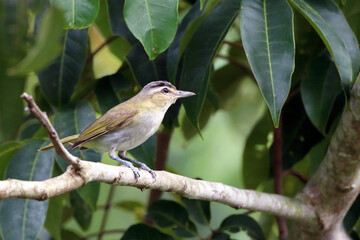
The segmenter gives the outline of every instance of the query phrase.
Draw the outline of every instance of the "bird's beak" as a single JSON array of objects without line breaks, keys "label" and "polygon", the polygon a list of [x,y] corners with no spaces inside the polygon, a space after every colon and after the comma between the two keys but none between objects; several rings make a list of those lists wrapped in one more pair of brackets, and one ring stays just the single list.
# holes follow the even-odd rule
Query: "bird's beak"
[{"label": "bird's beak", "polygon": [[176,96],[178,98],[183,98],[192,96],[196,95],[195,93],[187,91],[177,91]]}]

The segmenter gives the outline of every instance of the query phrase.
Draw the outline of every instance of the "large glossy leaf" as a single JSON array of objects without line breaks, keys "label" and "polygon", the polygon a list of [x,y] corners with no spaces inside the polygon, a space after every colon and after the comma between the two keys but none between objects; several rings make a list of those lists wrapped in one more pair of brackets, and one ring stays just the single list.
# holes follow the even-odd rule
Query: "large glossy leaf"
[{"label": "large glossy leaf", "polygon": [[167,51],[167,70],[170,83],[171,81],[174,85],[175,81],[176,75],[178,71],[178,59],[180,43],[183,38],[184,33],[188,26],[191,22],[193,20],[201,15],[201,12],[199,6],[200,2],[198,0],[190,9],[186,14],[182,20],[177,30],[174,40]]},{"label": "large glossy leaf", "polygon": [[301,84],[301,96],[307,114],[314,125],[321,133],[325,134],[328,121],[331,111],[337,96],[342,90],[340,82],[340,78],[335,65],[327,53],[322,53],[322,54],[314,58],[308,66],[308,73]]},{"label": "large glossy leaf", "polygon": [[232,215],[223,220],[220,227],[218,231],[222,231],[227,230],[231,232],[237,232],[241,230],[245,230],[247,233],[252,239],[262,240],[266,239],[259,225],[255,220],[250,217],[246,215],[242,215],[238,214],[239,215]]},{"label": "large glossy leaf", "polygon": [[73,191],[69,193],[70,199],[70,203],[72,208],[72,212],[75,219],[79,224],[83,230],[87,230],[89,227],[91,222],[92,216],[92,209],[90,205],[79,195],[77,191]]},{"label": "large glossy leaf", "polygon": [[[56,112],[53,124],[58,133],[61,138],[72,135],[78,134],[82,131],[96,119],[95,113],[91,105],[87,102],[80,102],[75,106],[71,106],[67,108],[62,109]],[[82,198],[94,209],[96,208],[96,203],[98,198],[99,192],[99,182],[91,182],[82,187],[77,190]],[[84,151],[80,151],[77,147],[76,149],[72,150],[72,154],[81,158],[82,159],[89,161],[97,162],[101,161],[101,154],[97,153],[90,149]],[[56,160],[59,165],[64,172],[68,165],[62,158],[56,155]]]},{"label": "large glossy leaf", "polygon": [[41,86],[46,97],[50,103],[56,106],[62,106],[68,103],[75,89],[75,87],[79,80],[84,66],[86,57],[87,35],[87,28],[82,30],[67,30],[63,39],[61,53],[47,68],[38,73],[38,76]]},{"label": "large glossy leaf", "polygon": [[[0,226],[3,240],[10,239],[35,239],[41,228],[45,220],[48,205],[48,201],[41,201],[26,199],[6,199],[1,201],[0,210]],[[37,149],[48,144],[48,141],[40,140],[36,140],[25,145],[18,150],[9,164],[4,178],[11,178],[30,181],[41,181],[50,178],[52,173],[54,151],[38,152]]]},{"label": "large glossy leaf", "polygon": [[130,31],[127,26],[124,19],[123,14],[125,0],[108,0],[109,17],[112,31],[114,35],[122,36],[128,40],[131,44],[132,45],[138,43],[138,41]]},{"label": "large glossy leaf", "polygon": [[39,31],[36,36],[36,42],[34,46],[29,51],[23,60],[16,65],[9,69],[8,72],[11,75],[23,75],[33,71],[38,71],[45,67],[52,60],[57,56],[60,50],[60,38],[63,32],[62,26],[63,22],[63,15],[61,11],[55,8],[51,8],[49,12],[42,18],[40,28],[39,26]]},{"label": "large glossy leaf", "polygon": [[323,136],[311,123],[305,112],[305,110],[302,104],[300,94],[292,97],[287,103],[284,108],[282,117],[283,121],[282,130],[283,143],[282,147],[283,155],[283,168],[287,169],[291,168],[294,164],[302,159],[308,153],[311,148],[323,138]]},{"label": "large glossy leaf", "polygon": [[243,155],[243,160],[242,173],[244,184],[246,188],[255,189],[259,186],[258,185],[269,177],[270,161],[269,155],[270,153],[270,147],[272,143],[272,131],[273,133],[272,121],[267,111],[258,123],[257,123],[247,139]]},{"label": "large glossy leaf", "polygon": [[175,35],[178,23],[178,1],[174,0],[169,1],[163,0],[126,0],[124,7],[124,18],[127,25],[133,34],[142,44],[151,61],[156,58],[156,57],[167,49],[171,43]]},{"label": "large glossy leaf", "polygon": [[290,1],[311,24],[321,37],[329,51],[333,57],[341,78],[342,85],[346,93],[348,93],[350,88],[354,81],[359,70],[360,62],[359,47],[356,38],[348,25],[345,18],[340,10],[332,0],[316,1],[291,0]]},{"label": "large glossy leaf", "polygon": [[0,145],[0,178],[1,180],[4,179],[4,176],[6,168],[13,156],[19,148],[23,145],[21,142],[12,141],[10,142],[5,142]]},{"label": "large glossy leaf", "polygon": [[211,216],[210,209],[210,202],[208,201],[189,199],[182,197],[181,199],[182,201],[185,205],[191,217],[197,222],[205,225],[210,226],[210,220]]},{"label": "large glossy leaf", "polygon": [[99,0],[51,0],[51,4],[56,6],[60,8],[65,14],[65,25],[64,23],[65,28],[79,29],[88,27],[94,20],[99,10]]},{"label": "large glossy leaf", "polygon": [[275,126],[278,126],[281,109],[288,95],[291,83],[291,77],[294,70],[295,46],[293,28],[293,13],[291,8],[286,1],[280,0],[268,1],[270,0],[243,0],[241,6],[241,34],[244,47],[247,57],[258,84],[268,106]]},{"label": "large glossy leaf", "polygon": [[150,240],[157,239],[166,240],[170,240],[174,239],[172,237],[161,232],[157,229],[153,227],[140,223],[141,224],[132,225],[126,232],[121,239],[122,240]]},{"label": "large glossy leaf", "polygon": [[189,43],[184,53],[184,59],[180,83],[180,89],[196,93],[197,95],[183,100],[184,105],[187,115],[194,126],[199,130],[198,120],[200,112],[204,103],[208,87],[208,80],[214,56],[218,49],[230,26],[238,14],[240,3],[236,0],[228,0],[220,3],[216,7],[202,22],[197,29],[193,37]]},{"label": "large glossy leaf", "polygon": [[155,202],[149,207],[148,212],[148,218],[154,221],[158,226],[163,227],[171,227],[174,233],[179,236],[184,237],[192,237],[197,236],[197,231],[195,225],[189,220],[189,216],[187,212],[184,207],[173,201],[165,200],[160,200]]}]

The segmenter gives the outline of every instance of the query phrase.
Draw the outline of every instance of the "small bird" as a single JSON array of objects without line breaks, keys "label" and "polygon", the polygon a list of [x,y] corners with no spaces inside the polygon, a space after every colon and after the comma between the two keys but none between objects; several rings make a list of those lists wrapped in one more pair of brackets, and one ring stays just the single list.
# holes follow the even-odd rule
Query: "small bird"
[{"label": "small bird", "polygon": [[[166,81],[155,81],[148,84],[136,95],[130,99],[112,108],[88,126],[84,131],[77,135],[74,135],[61,139],[62,144],[72,144],[69,150],[79,147],[82,150],[89,148],[101,153],[104,152],[109,152],[109,157],[120,162],[125,166],[130,168],[134,173],[135,179],[140,177],[139,171],[132,164],[138,164],[140,169],[144,169],[152,174],[153,178],[156,178],[156,173],[143,163],[129,158],[126,155],[127,150],[133,149],[143,143],[156,132],[160,125],[168,108],[180,98],[189,97],[196,94],[190,92],[177,90],[175,86]],[[48,150],[54,147],[52,143],[40,149],[38,151]],[[118,150],[118,156],[116,153]]]}]

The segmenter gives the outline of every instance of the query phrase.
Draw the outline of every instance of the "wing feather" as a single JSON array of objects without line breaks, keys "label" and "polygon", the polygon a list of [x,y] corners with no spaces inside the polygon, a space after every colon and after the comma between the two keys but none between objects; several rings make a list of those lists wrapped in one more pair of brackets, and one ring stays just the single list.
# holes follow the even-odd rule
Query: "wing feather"
[{"label": "wing feather", "polygon": [[82,144],[95,139],[108,133],[113,131],[124,127],[131,123],[136,116],[138,112],[138,110],[131,108],[126,108],[121,104],[111,109],[105,114],[96,120],[85,129],[79,136],[76,141],[72,146],[70,150]]}]

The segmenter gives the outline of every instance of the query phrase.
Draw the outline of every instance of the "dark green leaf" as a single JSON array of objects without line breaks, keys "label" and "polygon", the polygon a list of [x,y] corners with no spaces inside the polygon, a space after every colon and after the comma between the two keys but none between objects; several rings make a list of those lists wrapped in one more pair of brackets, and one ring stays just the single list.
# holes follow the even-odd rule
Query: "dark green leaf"
[{"label": "dark green leaf", "polygon": [[144,163],[152,169],[154,169],[154,162],[156,147],[157,138],[156,135],[152,135],[147,141],[135,148],[129,151],[137,160]]},{"label": "dark green leaf", "polygon": [[230,240],[230,236],[228,234],[221,232],[216,232],[212,235],[211,240]]},{"label": "dark green leaf", "polygon": [[178,1],[153,0],[151,1],[132,0],[130,1],[125,1],[124,10],[124,18],[127,25],[133,34],[142,44],[151,61],[155,59],[158,55],[166,50],[169,46],[174,38],[176,32],[178,21]]},{"label": "dark green leaf", "polygon": [[155,228],[152,227],[144,224],[139,223],[141,224],[132,225],[126,232],[121,239],[122,240],[152,240],[156,239],[167,240],[172,240],[173,238],[172,237],[161,232]]},{"label": "dark green leaf", "polygon": [[[35,239],[41,228],[45,220],[48,205],[48,201],[41,201],[25,199],[6,199],[1,201],[0,210],[0,224],[3,239]],[[40,140],[36,140],[25,145],[18,150],[9,164],[5,174],[5,178],[10,178],[31,181],[41,181],[50,178],[52,173],[53,159],[54,151],[38,152],[37,149],[49,143],[46,141]]]},{"label": "dark green leaf", "polygon": [[360,216],[360,197],[358,196],[347,213],[343,221],[343,225],[344,225],[346,231],[348,232],[354,227]]},{"label": "dark green leaf", "polygon": [[314,126],[323,134],[325,135],[328,121],[330,114],[337,96],[342,90],[340,82],[340,78],[335,65],[326,53],[323,53],[312,60],[308,67],[308,74],[301,84],[301,96],[306,112]]},{"label": "dark green leaf", "polygon": [[144,217],[146,211],[146,207],[141,203],[136,201],[132,201],[131,200],[127,201],[124,201],[118,202],[117,201],[116,206],[133,214],[135,218],[139,221],[141,221],[145,218]]},{"label": "dark green leaf", "polygon": [[246,231],[249,236],[254,239],[261,240],[265,239],[265,237],[259,225],[255,220],[248,216],[239,214],[237,215],[232,215],[223,220],[220,227],[219,231],[227,230],[231,232],[237,232],[241,230],[242,230]]},{"label": "dark green leaf", "polygon": [[5,170],[6,170],[8,164],[16,152],[23,144],[24,143],[12,141],[10,142],[5,142],[0,145],[0,178],[1,180],[4,179]]},{"label": "dark green leaf", "polygon": [[39,28],[39,31],[36,36],[36,43],[34,47],[29,51],[24,59],[16,65],[9,69],[8,72],[11,75],[23,75],[33,71],[38,71],[42,69],[52,60],[57,56],[60,50],[60,42],[59,40],[63,32],[62,26],[63,24],[63,15],[61,11],[55,8],[51,8],[49,12],[42,18],[41,24]]},{"label": "dark green leaf", "polygon": [[184,33],[191,21],[201,15],[201,12],[199,6],[199,1],[197,1],[186,14],[182,20],[179,26],[176,34],[174,40],[167,51],[167,70],[170,83],[171,81],[174,85],[175,81],[178,70],[178,66],[179,52],[180,42],[183,38]]},{"label": "dark green leaf", "polygon": [[295,57],[295,47],[293,27],[293,13],[291,8],[287,2],[282,0],[276,0],[272,1],[264,0],[243,0],[241,6],[241,35],[245,51],[254,75],[271,113],[274,124],[277,128],[279,121],[281,110],[290,90],[291,78],[295,65],[294,61]]},{"label": "dark green leaf", "polygon": [[82,239],[79,235],[74,232],[64,229],[61,230],[61,235],[62,239],[80,240]]},{"label": "dark green leaf", "polygon": [[72,208],[74,218],[79,224],[83,230],[87,230],[89,227],[91,222],[92,216],[92,209],[90,205],[85,201],[83,199],[78,193],[77,191],[71,191],[69,195],[70,199],[70,203]]},{"label": "dark green leaf", "polygon": [[[56,197],[54,197],[49,199],[49,204],[45,221],[44,226],[55,240],[61,240],[61,225],[63,220],[63,216],[66,214],[63,207],[63,201],[67,195],[60,195]],[[57,176],[61,174],[62,172],[58,165],[56,164],[55,163],[53,170],[53,176]]]},{"label": "dark green leaf", "polygon": [[[93,109],[88,102],[80,102],[75,106],[70,106],[66,108],[60,110],[55,113],[54,120],[53,124],[58,133],[60,138],[80,133],[81,132],[96,119],[96,117]],[[94,209],[96,208],[96,203],[98,198],[99,190],[99,182],[92,182],[85,185],[77,190],[81,197]],[[101,161],[101,154],[97,153],[90,149],[84,151],[80,151],[77,147],[76,149],[72,150],[72,154],[81,158],[82,159],[89,161],[97,162]],[[65,171],[68,165],[62,158],[56,155],[56,160],[63,171]]]},{"label": "dark green leaf", "polygon": [[125,0],[108,0],[108,5],[110,22],[112,31],[114,35],[122,36],[126,38],[131,44],[132,45],[138,43],[138,41],[133,35],[128,28],[126,24],[123,16],[123,12]]},{"label": "dark green leaf", "polygon": [[116,74],[104,77],[98,81],[95,88],[95,92],[102,114],[106,113],[110,109],[120,103],[127,99],[122,96],[126,95],[124,93],[129,91],[131,89],[132,85],[131,81],[118,72]]},{"label": "dark green leaf", "polygon": [[305,110],[302,104],[300,94],[297,95],[288,100],[283,110],[283,124],[282,128],[283,144],[283,168],[287,169],[291,168],[294,164],[302,159],[316,143],[318,143],[323,137],[311,123],[305,112]]},{"label": "dark green leaf", "polygon": [[209,225],[211,216],[210,209],[210,203],[209,201],[205,201],[189,199],[182,197],[181,199],[182,201],[185,205],[187,210],[192,218],[197,222],[205,225]]},{"label": "dark green leaf", "polygon": [[22,140],[34,137],[35,133],[39,130],[41,126],[40,122],[36,119],[32,118],[34,119],[30,119],[22,124],[20,127],[18,135],[18,139]]},{"label": "dark green leaf", "polygon": [[46,97],[50,103],[56,106],[61,106],[65,105],[69,102],[72,95],[79,80],[84,67],[86,57],[87,37],[87,28],[82,30],[67,30],[63,39],[63,43],[60,56],[55,59],[47,68],[38,73],[38,77],[43,91]]},{"label": "dark green leaf", "polygon": [[289,0],[311,24],[321,37],[329,51],[333,57],[341,78],[343,88],[347,94],[348,93],[352,85],[359,70],[360,62],[359,49],[358,44],[354,35],[347,23],[345,18],[339,8],[331,0],[319,1]]},{"label": "dark green leaf", "polygon": [[264,115],[255,126],[246,141],[243,156],[243,161],[242,172],[244,184],[246,188],[255,189],[257,188],[259,184],[268,178],[269,171],[270,167],[269,154],[269,149],[272,142],[272,135],[273,127],[271,119],[268,113],[265,111]]},{"label": "dark green leaf", "polygon": [[196,93],[197,95],[183,100],[184,105],[187,115],[195,127],[199,130],[198,119],[206,97],[208,86],[208,80],[214,56],[218,49],[230,26],[238,14],[240,5],[238,0],[230,0],[219,3],[213,11],[202,21],[188,45],[184,53],[184,59],[180,83],[180,89]]},{"label": "dark green leaf", "polygon": [[174,233],[180,236],[185,237],[192,237],[197,236],[197,231],[194,224],[190,220],[187,212],[184,207],[177,203],[173,201],[165,200],[160,200],[155,202],[149,207],[148,212],[148,218],[154,221],[158,226],[163,227],[170,227],[173,229]]},{"label": "dark green leaf", "polygon": [[356,240],[360,240],[360,238],[358,234],[355,230],[354,230],[349,233],[349,234],[351,238],[351,239]]},{"label": "dark green leaf", "polygon": [[65,24],[62,25],[68,29],[70,28],[75,29],[79,29],[88,27],[94,20],[99,10],[99,0],[50,0],[51,4],[59,8],[64,11],[65,17]]}]

